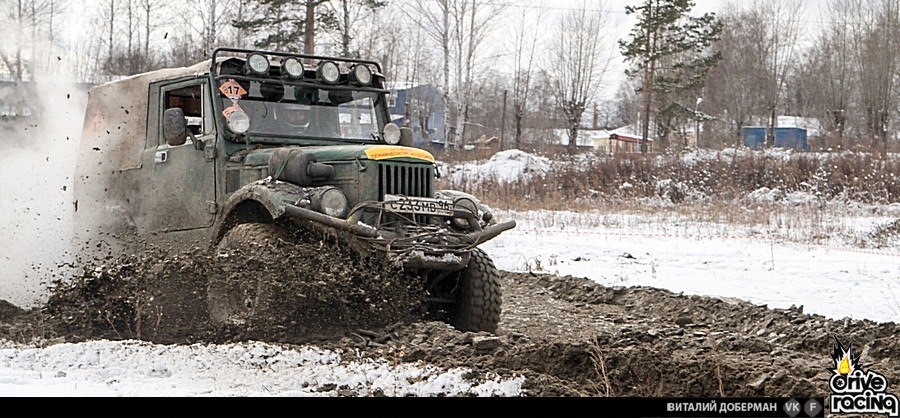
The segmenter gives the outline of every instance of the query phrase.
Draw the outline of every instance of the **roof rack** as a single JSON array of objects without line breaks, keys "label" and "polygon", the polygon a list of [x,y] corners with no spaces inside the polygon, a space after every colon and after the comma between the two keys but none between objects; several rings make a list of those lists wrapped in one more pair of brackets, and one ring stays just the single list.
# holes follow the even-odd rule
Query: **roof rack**
[{"label": "roof rack", "polygon": [[217,48],[212,52],[211,73],[214,77],[218,75],[216,70],[217,58],[220,54],[232,53],[233,54],[254,54],[254,53],[287,58],[296,58],[305,60],[332,61],[342,62],[350,64],[357,64],[355,63],[374,65],[378,73],[382,73],[381,65],[374,61],[335,57],[315,55],[278,52],[272,51],[231,48]]}]

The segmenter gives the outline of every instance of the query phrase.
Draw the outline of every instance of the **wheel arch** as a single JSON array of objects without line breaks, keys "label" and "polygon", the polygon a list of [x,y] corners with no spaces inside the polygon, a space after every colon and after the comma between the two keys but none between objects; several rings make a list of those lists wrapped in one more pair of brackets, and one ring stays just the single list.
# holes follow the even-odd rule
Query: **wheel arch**
[{"label": "wheel arch", "polygon": [[302,197],[302,188],[293,184],[280,182],[266,183],[259,182],[246,185],[233,193],[226,202],[215,225],[215,233],[212,245],[216,245],[229,230],[235,226],[244,223],[273,223],[284,214],[286,204],[294,204]]}]

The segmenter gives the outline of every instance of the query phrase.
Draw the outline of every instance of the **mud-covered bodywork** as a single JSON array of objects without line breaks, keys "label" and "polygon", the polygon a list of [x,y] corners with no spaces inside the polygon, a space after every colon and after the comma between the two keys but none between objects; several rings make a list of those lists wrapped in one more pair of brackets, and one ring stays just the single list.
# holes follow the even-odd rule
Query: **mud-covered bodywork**
[{"label": "mud-covered bodywork", "polygon": [[[134,236],[141,245],[150,243],[175,251],[206,245],[217,246],[237,225],[295,223],[304,230],[335,239],[365,253],[380,252],[414,272],[428,276],[431,287],[445,287],[443,302],[456,300],[446,295],[460,291],[459,281],[447,280],[446,272],[472,270],[457,275],[499,286],[496,271],[484,253],[471,257],[478,245],[515,226],[514,221],[498,222],[474,196],[433,188],[437,174],[433,154],[411,146],[411,131],[391,123],[381,67],[375,62],[340,58],[218,48],[210,60],[188,68],[168,69],[142,74],[98,86],[90,91],[75,181],[76,206],[75,227],[81,249],[95,249],[90,239]],[[486,309],[490,309],[489,331],[499,319],[499,290],[471,289],[477,295],[490,294],[495,299],[460,308],[472,323]]]},{"label": "mud-covered bodywork", "polygon": [[[379,247],[391,250],[402,248],[419,253],[428,245],[413,244],[415,234],[426,234],[436,252],[442,251],[433,236],[460,235],[465,245],[454,247],[454,253],[463,254],[484,239],[470,238],[495,235],[496,225],[484,220],[484,213],[477,213],[471,224],[449,216],[447,210],[425,216],[395,211],[406,204],[383,204],[385,198],[432,199],[436,198],[434,157],[423,149],[387,144],[380,134],[360,135],[376,128],[381,133],[387,121],[382,75],[376,63],[350,60],[346,65],[367,65],[374,77],[368,86],[323,85],[314,83],[315,74],[307,69],[307,78],[292,82],[282,76],[270,79],[244,75],[240,70],[246,61],[218,51],[214,59],[186,68],[160,70],[97,86],[90,91],[76,176],[76,233],[106,229],[114,233],[130,232],[169,245],[180,243],[216,242],[235,224],[252,221],[270,222],[288,216],[369,239],[362,231],[383,229],[373,237],[387,240]],[[237,135],[227,127],[234,108],[247,112],[261,108],[265,115],[250,114],[252,119],[278,123],[277,106],[288,104],[302,107],[324,118],[331,111],[339,133],[336,137],[275,135],[273,129],[253,128],[245,135]],[[164,131],[165,110],[175,106],[182,107],[187,119],[193,119],[192,136],[180,145],[167,142]],[[325,187],[337,188],[346,198],[347,208],[340,216],[327,216],[311,207],[314,193]],[[311,163],[329,172],[309,177],[305,171]],[[284,168],[272,163],[281,153],[288,157]],[[460,195],[440,194],[436,196],[452,204]],[[368,95],[356,101],[348,92],[358,90]],[[278,101],[272,101],[272,85],[277,86]]]}]

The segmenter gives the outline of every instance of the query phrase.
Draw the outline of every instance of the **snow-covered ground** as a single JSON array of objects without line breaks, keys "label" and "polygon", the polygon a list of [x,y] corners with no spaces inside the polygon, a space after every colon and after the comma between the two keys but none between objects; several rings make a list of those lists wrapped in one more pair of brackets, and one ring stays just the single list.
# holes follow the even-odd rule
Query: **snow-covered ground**
[{"label": "snow-covered ground", "polygon": [[186,397],[209,396],[334,396],[338,395],[369,396],[377,393],[389,396],[427,396],[444,395],[519,396],[524,378],[501,379],[496,376],[486,376],[476,381],[465,377],[467,369],[442,370],[431,366],[412,363],[393,365],[387,362],[360,358],[353,361],[343,361],[338,353],[314,347],[286,347],[258,342],[218,345],[165,346],[136,341],[94,341],[75,344],[57,344],[42,348],[0,342],[0,396],[171,396]]},{"label": "snow-covered ground", "polygon": [[[689,294],[738,298],[774,308],[804,305],[804,311],[838,319],[846,317],[884,322],[900,322],[900,248],[866,249],[827,241],[820,245],[804,244],[802,231],[794,231],[797,240],[786,239],[780,230],[765,231],[758,228],[684,221],[675,217],[654,219],[651,215],[535,211],[527,212],[498,212],[498,219],[517,219],[518,227],[483,245],[500,269],[515,271],[541,271],[589,278],[601,284],[613,286],[651,286]],[[844,218],[845,227],[861,233],[894,218],[874,217],[870,218]]]}]

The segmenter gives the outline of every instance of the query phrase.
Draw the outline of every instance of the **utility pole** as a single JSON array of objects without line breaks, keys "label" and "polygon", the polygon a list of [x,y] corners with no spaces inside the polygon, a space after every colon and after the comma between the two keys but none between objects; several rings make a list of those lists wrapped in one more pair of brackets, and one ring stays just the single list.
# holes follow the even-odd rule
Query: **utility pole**
[{"label": "utility pole", "polygon": [[507,103],[507,98],[508,90],[503,90],[503,101],[501,121],[500,146],[500,150],[506,150],[507,146],[505,138],[505,126]]},{"label": "utility pole", "polygon": [[319,0],[307,0],[306,5],[306,15],[304,33],[304,51],[306,54],[313,55],[315,54],[315,14],[316,2]]}]

